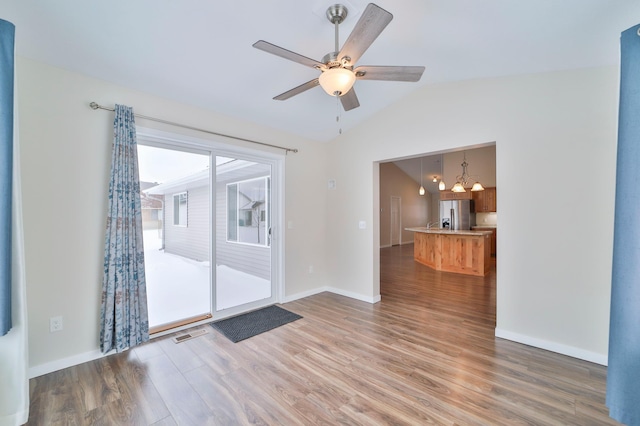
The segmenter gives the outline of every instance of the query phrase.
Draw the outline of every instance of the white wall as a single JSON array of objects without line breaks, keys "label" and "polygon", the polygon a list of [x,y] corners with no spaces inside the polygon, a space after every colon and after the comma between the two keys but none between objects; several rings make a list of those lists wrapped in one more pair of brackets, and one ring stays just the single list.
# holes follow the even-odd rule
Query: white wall
[{"label": "white wall", "polygon": [[[29,336],[29,355],[32,375],[98,356],[100,304],[108,180],[112,134],[113,113],[88,108],[91,100],[107,106],[119,103],[131,106],[139,113],[246,138],[299,149],[300,153],[287,155],[285,162],[285,219],[295,223],[294,228],[285,230],[285,297],[290,298],[326,287],[325,238],[326,187],[325,172],[326,146],[270,129],[132,90],[18,57],[17,65],[24,207]],[[139,119],[137,125],[205,138],[206,135],[170,127]],[[64,317],[64,331],[49,334],[49,318],[58,314]],[[258,149],[255,145],[217,138],[223,142]],[[307,267],[313,262],[315,272],[309,275]]]},{"label": "white wall", "polygon": [[[89,109],[88,103],[94,100],[104,105],[125,104],[144,114],[269,143],[299,148],[300,153],[286,155],[285,176],[285,300],[327,288],[365,300],[379,300],[379,161],[488,143],[496,141],[500,217],[497,331],[506,337],[600,361],[607,353],[616,134],[617,69],[594,69],[430,86],[373,117],[370,121],[327,144],[310,142],[294,136],[20,58],[17,63],[29,318],[30,364],[33,371],[45,371],[73,360],[83,361],[97,352],[104,232],[113,114]],[[52,334],[47,330],[50,316],[63,315],[65,330]],[[139,119],[137,125],[175,132],[183,131]],[[588,185],[577,183],[576,176],[594,174]],[[541,210],[549,211],[549,223],[540,225]],[[327,190],[327,179],[336,179],[336,190]],[[558,186],[576,182],[569,191]],[[232,145],[255,146],[228,140]],[[358,229],[360,220],[365,221],[366,229]],[[207,136],[184,130],[186,135]]]},{"label": "white wall", "polygon": [[[615,169],[617,98],[617,68],[605,68],[532,75],[429,86],[381,112],[365,123],[330,144],[328,175],[338,181],[337,189],[328,198],[328,259],[332,285],[376,299],[379,294],[379,204],[378,161],[487,143],[496,141],[496,185],[499,189],[500,233],[497,240],[501,255],[497,267],[497,334],[517,340],[602,363],[607,360]],[[358,228],[358,220],[365,220],[369,226],[364,231]]]}]

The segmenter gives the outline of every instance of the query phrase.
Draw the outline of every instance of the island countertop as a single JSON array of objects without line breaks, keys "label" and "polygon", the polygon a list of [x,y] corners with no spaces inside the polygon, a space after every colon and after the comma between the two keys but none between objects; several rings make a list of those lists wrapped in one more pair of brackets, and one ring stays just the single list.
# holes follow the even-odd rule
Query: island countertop
[{"label": "island countertop", "polygon": [[490,242],[493,231],[484,231],[468,230],[452,231],[447,229],[420,227],[414,227],[405,229],[414,232],[414,259],[418,262],[439,271],[452,272],[471,275],[482,276],[488,273],[490,268]]},{"label": "island countertop", "polygon": [[405,230],[414,232],[418,232],[432,234],[467,235],[474,236],[491,235],[493,231],[468,230],[452,230],[441,228],[414,227],[413,227],[411,228],[405,228]]}]

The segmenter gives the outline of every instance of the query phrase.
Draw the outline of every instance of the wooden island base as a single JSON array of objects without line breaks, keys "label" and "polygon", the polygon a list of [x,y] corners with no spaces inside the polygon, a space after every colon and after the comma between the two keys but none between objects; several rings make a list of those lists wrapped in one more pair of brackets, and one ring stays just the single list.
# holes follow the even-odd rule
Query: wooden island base
[{"label": "wooden island base", "polygon": [[440,271],[459,273],[470,275],[483,276],[488,273],[490,266],[491,231],[455,231],[421,228],[407,228],[407,230],[414,231],[414,256],[415,260],[427,266]]}]

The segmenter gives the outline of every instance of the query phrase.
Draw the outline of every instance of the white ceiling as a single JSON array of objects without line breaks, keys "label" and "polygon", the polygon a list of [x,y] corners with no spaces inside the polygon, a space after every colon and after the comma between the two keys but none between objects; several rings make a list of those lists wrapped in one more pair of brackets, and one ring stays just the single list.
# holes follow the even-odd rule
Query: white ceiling
[{"label": "white ceiling", "polygon": [[[293,133],[316,141],[328,141],[338,136],[337,102],[318,87],[285,101],[271,100],[277,95],[316,77],[317,71],[252,48],[252,44],[260,38],[318,61],[333,48],[333,27],[324,16],[325,9],[335,0],[228,1],[124,0],[97,1],[75,0],[3,0],[0,6],[0,18],[13,22],[17,29],[16,49],[19,55],[139,90]],[[427,68],[419,83],[358,81],[355,86],[361,107],[342,114],[341,126],[344,132],[391,104],[426,85],[450,81],[618,64],[620,32],[640,22],[640,0],[537,0],[528,2],[512,0],[379,0],[376,4],[392,13],[395,18],[359,61],[358,65],[423,65]],[[342,45],[368,2],[362,0],[343,1],[350,13],[340,30]]]}]

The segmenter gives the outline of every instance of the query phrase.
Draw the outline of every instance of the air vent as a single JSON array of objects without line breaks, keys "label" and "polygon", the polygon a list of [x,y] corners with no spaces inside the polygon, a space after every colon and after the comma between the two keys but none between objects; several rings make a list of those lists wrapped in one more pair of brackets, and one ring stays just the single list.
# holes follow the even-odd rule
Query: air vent
[{"label": "air vent", "polygon": [[187,334],[181,335],[174,338],[173,339],[174,343],[180,343],[187,340],[206,334],[207,334],[207,330],[203,328],[204,329],[198,329],[191,332]]}]

